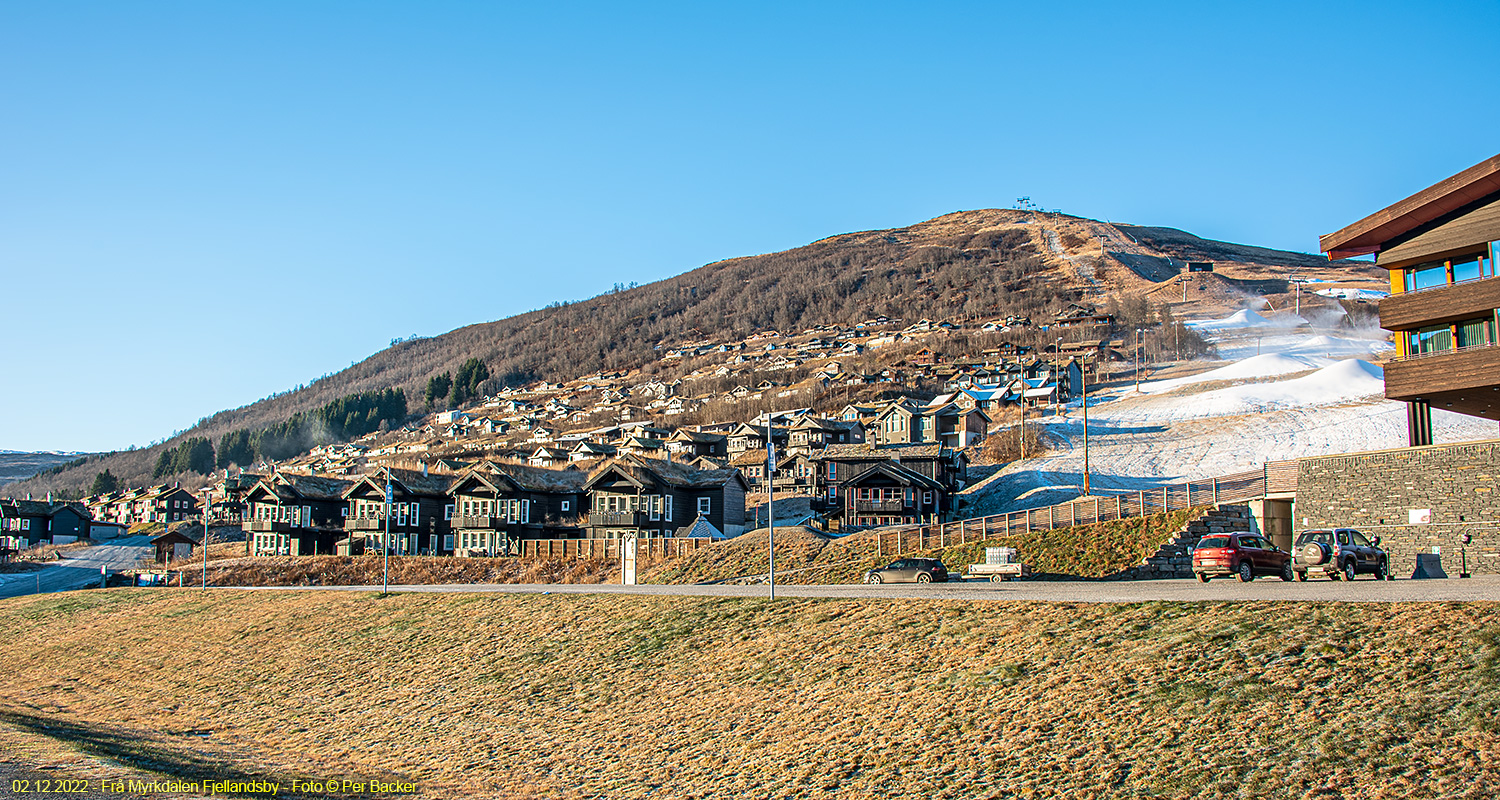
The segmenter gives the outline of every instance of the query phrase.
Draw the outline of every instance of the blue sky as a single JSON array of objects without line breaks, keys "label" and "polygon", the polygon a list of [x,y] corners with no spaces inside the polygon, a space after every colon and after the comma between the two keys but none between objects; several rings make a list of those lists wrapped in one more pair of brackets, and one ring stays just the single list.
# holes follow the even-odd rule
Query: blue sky
[{"label": "blue sky", "polygon": [[955,210],[1007,206],[1025,194],[1046,208],[1102,219],[1178,227],[1212,238],[1311,252],[1325,234],[1500,151],[1500,103],[1491,33],[1500,29],[1500,3],[1466,3],[678,4],[324,3],[0,3],[0,318],[6,322],[0,352],[6,382],[45,375],[31,390],[0,392],[0,448],[96,450],[148,444],[209,415],[338,370],[411,333],[429,335],[608,290],[615,282],[650,282],[721,258],[785,249],[840,232],[906,225]]}]

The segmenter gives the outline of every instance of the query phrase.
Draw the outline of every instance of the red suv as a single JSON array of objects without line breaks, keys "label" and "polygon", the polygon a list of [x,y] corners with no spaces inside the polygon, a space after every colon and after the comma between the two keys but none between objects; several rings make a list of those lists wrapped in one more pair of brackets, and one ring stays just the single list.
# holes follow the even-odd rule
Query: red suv
[{"label": "red suv", "polygon": [[1290,554],[1277,548],[1262,536],[1245,531],[1203,536],[1192,554],[1192,568],[1197,580],[1206,583],[1213,577],[1235,575],[1243,582],[1249,582],[1260,575],[1277,575],[1284,581],[1293,581],[1293,572]]}]

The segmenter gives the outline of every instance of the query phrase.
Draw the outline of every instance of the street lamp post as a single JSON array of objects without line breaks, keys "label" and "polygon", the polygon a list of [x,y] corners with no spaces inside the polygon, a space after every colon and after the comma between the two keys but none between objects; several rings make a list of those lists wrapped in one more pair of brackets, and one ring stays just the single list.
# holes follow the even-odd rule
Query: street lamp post
[{"label": "street lamp post", "polygon": [[768,579],[769,583],[769,598],[775,600],[774,531],[774,514],[773,503],[774,497],[773,482],[775,463],[775,450],[772,432],[772,414],[767,410],[766,434],[767,440],[767,462],[766,473],[769,561]]},{"label": "street lamp post", "polygon": [[203,522],[204,530],[203,537],[202,590],[206,592],[207,584],[207,574],[209,539],[209,520],[211,508],[211,489],[206,484],[203,491],[204,498],[203,513]]},{"label": "street lamp post", "polygon": [[388,594],[389,581],[390,529],[390,520],[393,497],[393,487],[388,472],[384,500],[384,534],[382,545],[384,553],[383,570],[383,594]]},{"label": "street lamp post", "polygon": [[1088,443],[1087,410],[1088,406],[1087,397],[1086,360],[1082,363],[1081,376],[1082,404],[1082,423],[1084,458],[1083,483],[1083,495],[1087,497],[1090,493],[1090,476]]}]

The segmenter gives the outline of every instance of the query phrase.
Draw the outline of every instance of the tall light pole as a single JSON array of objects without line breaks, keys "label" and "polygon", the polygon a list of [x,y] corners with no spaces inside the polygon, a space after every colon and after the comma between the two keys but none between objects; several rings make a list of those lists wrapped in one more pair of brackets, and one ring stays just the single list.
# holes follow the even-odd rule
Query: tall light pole
[{"label": "tall light pole", "polygon": [[1082,418],[1084,459],[1083,482],[1083,495],[1087,497],[1090,493],[1090,477],[1088,445],[1087,412],[1088,405],[1087,398],[1086,360],[1082,363],[1081,376],[1082,402]]},{"label": "tall light pole", "polygon": [[202,590],[206,592],[207,584],[207,577],[209,534],[209,519],[211,508],[211,486],[205,485],[203,492],[204,499],[203,504],[203,520],[204,532],[203,537]]},{"label": "tall light pole", "polygon": [[1141,329],[1137,328],[1136,332],[1134,352],[1135,360],[1135,390],[1139,393],[1141,363],[1141,349],[1140,345],[1141,335]]},{"label": "tall light pole", "polygon": [[383,594],[388,594],[389,580],[390,528],[390,520],[393,497],[393,488],[389,472],[388,471],[384,497],[384,535],[382,546],[384,551],[383,574]]},{"label": "tall light pole", "polygon": [[769,598],[775,600],[774,541],[773,479],[775,463],[775,453],[774,440],[772,434],[772,415],[767,411],[766,429],[767,445],[767,461],[766,472],[769,560]]}]

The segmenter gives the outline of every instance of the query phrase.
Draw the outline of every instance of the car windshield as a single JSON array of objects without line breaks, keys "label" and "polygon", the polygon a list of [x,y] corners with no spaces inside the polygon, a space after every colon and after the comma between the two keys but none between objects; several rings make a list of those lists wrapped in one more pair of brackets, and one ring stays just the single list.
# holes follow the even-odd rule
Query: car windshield
[{"label": "car windshield", "polygon": [[1325,544],[1332,542],[1330,531],[1322,530],[1317,531],[1308,531],[1302,534],[1298,541],[1299,544],[1303,544],[1315,542]]},{"label": "car windshield", "polygon": [[1211,536],[1200,539],[1199,548],[1217,548],[1228,547],[1230,542],[1229,537],[1225,536]]}]

